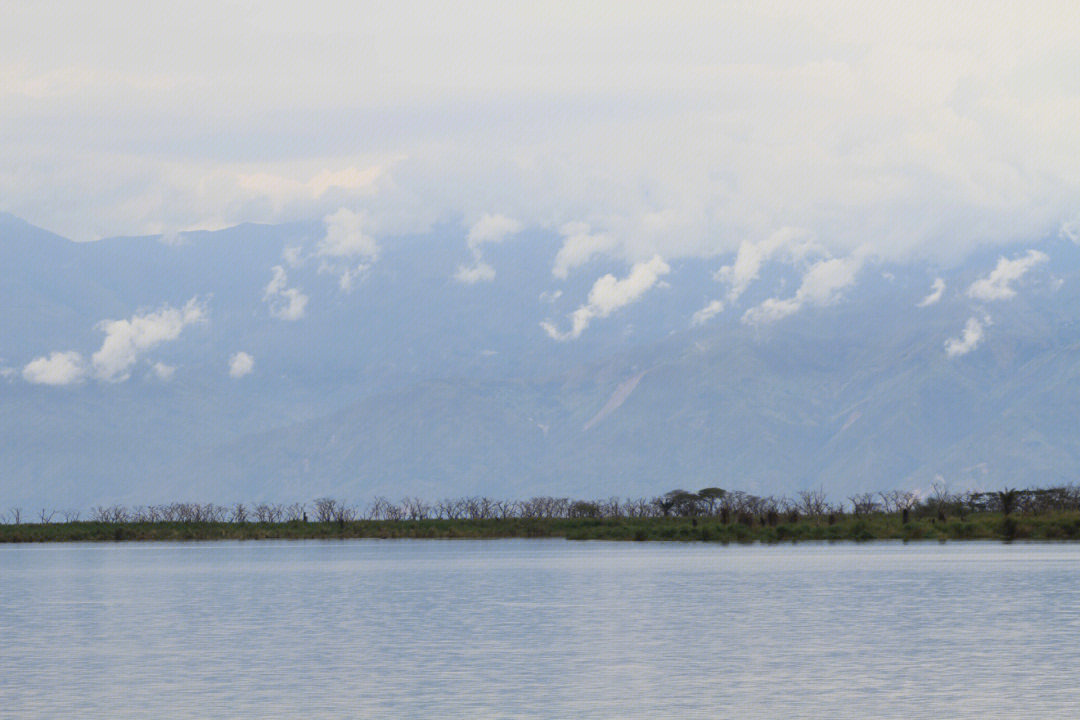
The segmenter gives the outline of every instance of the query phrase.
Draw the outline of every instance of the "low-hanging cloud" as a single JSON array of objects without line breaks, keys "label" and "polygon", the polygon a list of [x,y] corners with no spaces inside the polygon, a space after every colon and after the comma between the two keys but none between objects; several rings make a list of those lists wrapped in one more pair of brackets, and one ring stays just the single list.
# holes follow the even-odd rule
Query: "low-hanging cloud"
[{"label": "low-hanging cloud", "polygon": [[288,287],[288,278],[285,269],[281,266],[273,266],[272,271],[272,278],[264,289],[263,299],[268,305],[271,316],[275,318],[290,321],[295,321],[303,318],[309,298],[299,287]]},{"label": "low-hanging cloud", "polygon": [[176,367],[168,365],[159,361],[153,364],[151,369],[155,377],[162,382],[170,382],[174,376],[176,371]]},{"label": "low-hanging cloud", "polygon": [[454,279],[463,284],[471,285],[482,282],[489,282],[493,281],[496,275],[494,267],[483,261],[475,260],[473,265],[470,266],[462,265],[458,267],[454,275]]},{"label": "low-hanging cloud", "polygon": [[98,379],[110,382],[119,382],[127,379],[140,354],[161,343],[176,340],[185,327],[204,320],[206,316],[204,304],[197,298],[192,298],[181,308],[174,308],[167,305],[156,311],[134,315],[129,319],[104,321],[98,325],[106,334],[102,347],[90,357],[94,373]]},{"label": "low-hanging cloud", "polygon": [[58,386],[74,384],[82,381],[87,376],[87,369],[85,361],[81,354],[75,351],[57,352],[51,353],[47,356],[37,358],[26,364],[22,371],[23,379],[30,383]]},{"label": "low-hanging cloud", "polygon": [[944,292],[946,288],[946,284],[943,278],[938,277],[932,282],[931,292],[922,299],[917,305],[919,307],[927,307],[935,304],[939,302],[943,296]]},{"label": "low-hanging cloud", "polygon": [[978,347],[984,336],[984,324],[977,318],[971,316],[966,323],[960,337],[947,339],[944,344],[946,355],[949,359],[957,358],[971,352]]},{"label": "low-hanging cloud", "polygon": [[206,320],[205,302],[194,296],[181,309],[165,305],[155,311],[138,313],[127,319],[101,321],[97,327],[105,332],[105,338],[100,349],[92,354],[88,363],[78,351],[56,352],[34,359],[23,368],[23,376],[26,381],[37,384],[64,385],[76,383],[91,376],[101,381],[115,383],[127,380],[133,367],[143,353],[162,343],[176,340],[185,327]]},{"label": "low-hanging cloud", "polygon": [[713,300],[694,313],[691,319],[691,325],[696,326],[704,324],[718,314],[723,311],[724,305],[722,301],[718,300]]},{"label": "low-hanging cloud", "polygon": [[564,341],[578,338],[586,330],[593,319],[606,317],[617,310],[636,301],[659,282],[660,278],[670,272],[670,266],[657,254],[648,261],[635,264],[626,278],[620,280],[610,274],[600,277],[594,284],[588,296],[588,302],[570,314],[571,329],[561,333],[556,326],[549,321],[542,322],[541,326],[548,335],[555,340]]},{"label": "low-hanging cloud", "polygon": [[563,243],[555,258],[551,274],[558,279],[566,279],[572,270],[586,263],[595,256],[614,252],[618,245],[613,236],[604,232],[593,233],[588,224],[580,222],[570,222],[561,226],[559,231],[563,238]]},{"label": "low-hanging cloud", "polygon": [[355,281],[364,275],[378,259],[380,251],[377,241],[366,229],[368,219],[365,213],[353,211],[343,207],[324,218],[326,233],[316,248],[316,254],[322,261],[318,271],[338,275],[340,289],[347,292],[351,290]]},{"label": "low-hanging cloud", "polygon": [[1016,296],[1017,292],[1013,285],[1035,266],[1048,261],[1048,256],[1040,251],[1031,249],[1024,256],[1011,260],[1004,257],[999,258],[997,266],[985,277],[979,279],[972,283],[967,292],[968,296],[976,300],[993,301],[1010,299]]},{"label": "low-hanging cloud", "polygon": [[742,318],[743,322],[750,325],[759,325],[773,322],[794,314],[807,305],[821,307],[833,304],[839,300],[842,290],[854,284],[858,273],[865,263],[865,254],[860,251],[848,257],[820,260],[811,265],[804,275],[800,286],[794,296],[785,299],[770,298],[745,312]]},{"label": "low-hanging cloud", "polygon": [[727,295],[728,302],[735,302],[744,293],[751,283],[759,277],[762,266],[776,255],[785,254],[789,260],[796,261],[804,258],[816,249],[808,232],[800,228],[784,227],[760,242],[744,240],[740,245],[733,263],[720,268],[713,277],[718,281],[726,283],[730,286]]},{"label": "low-hanging cloud", "polygon": [[255,363],[254,357],[249,353],[242,351],[238,351],[229,358],[228,367],[228,372],[230,377],[236,379],[242,378],[253,372]]},{"label": "low-hanging cloud", "polygon": [[[990,0],[976,23],[962,4],[844,2],[676,5],[571,4],[424,5],[422,23],[409,3],[390,4],[376,13],[377,34],[301,4],[252,13],[245,3],[215,3],[199,13],[113,5],[64,28],[54,21],[80,7],[68,0],[71,10],[32,2],[5,8],[7,25],[20,31],[0,47],[0,186],[6,210],[78,239],[321,217],[342,207],[364,207],[378,236],[427,230],[450,217],[473,217],[493,205],[528,225],[552,228],[583,220],[607,236],[605,253],[632,262],[650,257],[712,257],[767,238],[786,224],[807,228],[837,256],[869,240],[882,258],[928,256],[953,261],[979,245],[1046,236],[1080,211],[1080,98],[1076,91],[1078,5],[1067,0],[1021,5]],[[124,29],[133,24],[168,42],[132,44]],[[577,265],[569,245],[557,272],[569,273]],[[243,78],[244,103],[220,102],[235,95],[237,78]],[[207,45],[200,31],[212,23],[217,41]]]},{"label": "low-hanging cloud", "polygon": [[499,243],[522,230],[521,223],[504,215],[494,214],[484,214],[477,222],[472,225],[467,235],[466,245],[472,256],[472,265],[459,265],[454,276],[457,281],[466,284],[473,284],[493,281],[497,272],[490,264],[483,261],[483,245]]}]

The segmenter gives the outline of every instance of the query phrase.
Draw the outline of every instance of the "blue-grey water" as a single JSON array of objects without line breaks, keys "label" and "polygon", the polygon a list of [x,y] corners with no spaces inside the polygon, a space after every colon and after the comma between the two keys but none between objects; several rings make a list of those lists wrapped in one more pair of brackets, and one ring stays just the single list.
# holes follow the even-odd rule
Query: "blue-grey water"
[{"label": "blue-grey water", "polygon": [[0,718],[45,718],[779,718],[783,717],[894,718],[1077,717],[1080,709],[1080,545],[979,543],[740,546],[528,540],[464,541],[362,540],[325,542],[44,545],[0,546]]}]

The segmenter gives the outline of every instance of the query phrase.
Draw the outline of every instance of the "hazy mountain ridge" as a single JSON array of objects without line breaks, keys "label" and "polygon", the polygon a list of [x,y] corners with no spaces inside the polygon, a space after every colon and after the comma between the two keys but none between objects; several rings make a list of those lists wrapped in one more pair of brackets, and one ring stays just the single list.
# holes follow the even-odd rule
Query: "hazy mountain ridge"
[{"label": "hazy mountain ridge", "polygon": [[[594,280],[605,273],[626,277],[627,264],[594,259],[562,281],[550,276],[560,238],[534,230],[483,249],[495,280],[468,285],[454,280],[455,269],[470,260],[462,228],[444,227],[427,236],[381,239],[379,257],[348,292],[314,253],[323,225],[241,226],[220,232],[186,234],[166,245],[157,238],[127,238],[75,244],[7,216],[0,219],[3,296],[0,366],[5,367],[0,503],[79,505],[112,501],[302,499],[326,493],[355,498],[385,495],[651,494],[677,486],[721,485],[768,493],[821,485],[833,495],[899,486],[926,487],[939,475],[952,484],[1020,485],[1071,481],[1080,474],[1080,444],[1072,431],[1080,401],[1080,249],[1059,239],[989,250],[952,269],[868,262],[835,305],[805,308],[769,325],[746,324],[742,313],[770,297],[791,297],[802,269],[774,263],[733,303],[711,275],[732,257],[670,261],[671,273],[636,302],[594,321],[580,338],[557,343],[539,328],[543,319],[568,327],[567,314],[585,302]],[[19,376],[27,362],[56,350],[93,354],[103,342],[100,322],[192,299],[205,303],[207,318],[141,355],[126,382],[85,381],[66,387],[31,385]],[[1017,284],[1015,298],[980,303],[964,295],[970,284],[993,270],[999,256],[1018,257],[1031,246],[1048,253],[1049,260]],[[303,317],[290,321],[272,317],[265,292],[277,266],[308,299]],[[983,336],[973,351],[947,358],[945,339],[959,337],[971,317],[980,320]],[[255,357],[255,372],[238,380],[228,377],[227,358],[241,349]],[[725,299],[724,311],[697,327],[690,317],[713,299]],[[947,288],[936,305],[917,307],[939,275]],[[641,379],[607,414],[597,417],[621,384]],[[154,361],[176,369],[168,382],[153,376]],[[293,266],[282,253],[298,246],[304,256]]]}]

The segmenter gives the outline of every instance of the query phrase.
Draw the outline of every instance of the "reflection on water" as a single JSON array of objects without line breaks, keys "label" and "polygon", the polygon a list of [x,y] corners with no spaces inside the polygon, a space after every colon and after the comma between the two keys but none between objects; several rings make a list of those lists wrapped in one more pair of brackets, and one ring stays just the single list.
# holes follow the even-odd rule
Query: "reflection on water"
[{"label": "reflection on water", "polygon": [[1077,579],[1080,545],[908,544],[733,546],[508,540],[490,541],[363,541],[0,546],[0,716],[105,718],[310,717],[403,717],[480,718],[1075,717],[1080,701],[1080,584]]}]

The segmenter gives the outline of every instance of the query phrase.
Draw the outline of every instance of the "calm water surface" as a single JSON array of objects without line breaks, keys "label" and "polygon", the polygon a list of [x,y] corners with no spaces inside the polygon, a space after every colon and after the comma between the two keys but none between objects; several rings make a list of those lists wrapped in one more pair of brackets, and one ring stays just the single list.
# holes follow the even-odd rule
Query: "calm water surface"
[{"label": "calm water surface", "polygon": [[255,717],[260,718],[769,718],[790,717],[891,718],[1078,717],[1080,706],[1080,545],[982,543],[740,546],[505,540],[493,541],[358,541],[0,546],[0,717],[157,718]]}]

